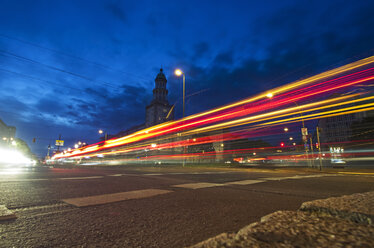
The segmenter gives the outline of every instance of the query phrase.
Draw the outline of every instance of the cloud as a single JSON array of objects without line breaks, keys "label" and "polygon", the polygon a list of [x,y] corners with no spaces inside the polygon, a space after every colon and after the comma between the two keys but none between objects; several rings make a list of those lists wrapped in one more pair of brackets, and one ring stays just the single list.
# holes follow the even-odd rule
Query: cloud
[{"label": "cloud", "polygon": [[192,57],[193,59],[200,58],[204,56],[209,52],[210,48],[209,44],[206,42],[200,42],[196,44],[195,43],[192,49],[193,49],[193,53]]},{"label": "cloud", "polygon": [[215,58],[213,63],[217,65],[232,65],[234,61],[232,52],[226,52],[222,53],[219,53]]},{"label": "cloud", "polygon": [[127,15],[126,14],[123,10],[118,4],[112,3],[107,3],[105,6],[108,11],[114,16],[120,20],[124,23],[127,23],[128,21]]},{"label": "cloud", "polygon": [[[201,89],[209,88],[210,90],[190,98],[187,106],[188,114],[201,111],[226,104],[290,82],[316,74],[331,68],[331,65],[338,66],[373,54],[374,32],[370,27],[374,24],[374,19],[368,10],[358,9],[352,10],[351,19],[344,15],[339,17],[340,24],[333,22],[330,28],[318,30],[317,26],[307,32],[303,29],[311,17],[311,13],[305,12],[303,6],[298,7],[292,7],[289,11],[283,10],[271,17],[269,21],[261,19],[261,28],[267,30],[265,33],[259,33],[259,36],[265,34],[274,39],[268,42],[266,48],[267,56],[260,59],[251,58],[251,54],[247,54],[239,65],[234,68],[224,66],[233,62],[233,54],[238,51],[219,53],[209,67],[199,67],[190,63],[187,67],[187,74],[189,78],[188,94]],[[328,15],[328,11],[320,13],[321,17],[315,16],[315,25],[327,25],[331,24],[324,17]],[[285,13],[302,13],[292,16]],[[301,19],[300,15],[307,15]],[[343,28],[346,32],[342,34]],[[275,31],[272,37],[271,32]],[[256,37],[260,40],[264,38]]]}]

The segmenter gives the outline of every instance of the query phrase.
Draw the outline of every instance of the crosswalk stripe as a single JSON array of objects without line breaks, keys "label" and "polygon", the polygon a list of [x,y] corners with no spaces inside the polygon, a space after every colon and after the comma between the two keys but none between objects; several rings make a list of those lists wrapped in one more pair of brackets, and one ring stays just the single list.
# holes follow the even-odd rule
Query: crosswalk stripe
[{"label": "crosswalk stripe", "polygon": [[79,207],[83,207],[97,205],[122,201],[133,199],[137,199],[150,197],[154,196],[174,192],[169,190],[151,189],[146,189],[144,190],[139,190],[124,192],[108,194],[99,195],[86,197],[76,198],[63,199],[62,202],[63,201],[69,204]]}]

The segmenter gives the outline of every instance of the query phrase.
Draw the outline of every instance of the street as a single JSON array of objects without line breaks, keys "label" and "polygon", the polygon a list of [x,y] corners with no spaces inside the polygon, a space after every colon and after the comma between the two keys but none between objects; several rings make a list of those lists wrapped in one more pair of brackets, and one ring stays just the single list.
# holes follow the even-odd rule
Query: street
[{"label": "street", "polygon": [[16,214],[17,220],[0,221],[0,247],[183,247],[192,245],[223,232],[235,232],[244,226],[257,221],[263,216],[278,210],[296,210],[305,201],[374,190],[374,172],[357,173],[338,169],[319,172],[315,170],[305,169],[206,168],[183,167],[138,167],[64,168],[34,167],[15,170],[0,168],[0,205],[4,205]]}]

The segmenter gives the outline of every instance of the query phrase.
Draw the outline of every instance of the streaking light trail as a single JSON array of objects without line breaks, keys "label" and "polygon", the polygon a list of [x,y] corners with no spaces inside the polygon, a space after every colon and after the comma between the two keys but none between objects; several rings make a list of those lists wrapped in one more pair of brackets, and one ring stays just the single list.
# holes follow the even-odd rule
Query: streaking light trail
[{"label": "streaking light trail", "polygon": [[[319,121],[323,119],[368,112],[374,110],[374,97],[369,87],[364,87],[374,82],[374,56],[325,72],[273,89],[243,100],[207,111],[151,127],[120,138],[115,138],[55,155],[51,160],[62,162],[71,160],[80,162],[93,159],[103,163],[114,160],[121,163],[133,163],[156,160],[166,162],[186,159],[190,162],[199,162],[203,159],[212,162],[239,161],[263,161],[276,158],[284,161],[287,157],[293,161],[309,159],[306,145],[304,154],[304,144],[310,143],[311,148],[316,145],[311,143],[313,137],[309,135],[310,141],[306,140],[301,141],[301,122],[314,132]],[[299,140],[284,138],[283,125],[293,125],[293,135]],[[261,152],[249,153],[257,148]],[[285,140],[294,142],[285,145]],[[285,151],[292,155],[284,155]],[[282,155],[274,155],[274,153],[282,153]],[[316,158],[312,153],[311,159]],[[233,149],[241,146],[245,148]]]}]

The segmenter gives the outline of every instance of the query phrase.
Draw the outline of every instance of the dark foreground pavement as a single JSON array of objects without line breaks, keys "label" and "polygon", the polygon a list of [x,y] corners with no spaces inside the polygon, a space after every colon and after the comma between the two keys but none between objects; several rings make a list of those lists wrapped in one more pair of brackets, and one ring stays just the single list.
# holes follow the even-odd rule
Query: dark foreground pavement
[{"label": "dark foreground pavement", "polygon": [[[0,247],[184,247],[193,245],[224,232],[230,240],[236,232],[251,223],[258,222],[257,237],[276,241],[284,237],[274,232],[274,236],[268,236],[264,230],[268,230],[272,226],[277,230],[293,218],[301,221],[293,223],[311,223],[309,227],[316,227],[318,222],[333,229],[340,226],[339,221],[351,223],[349,220],[332,217],[334,225],[312,219],[316,215],[310,211],[297,211],[303,203],[320,199],[374,191],[374,173],[369,171],[361,172],[350,171],[318,172],[311,170],[284,169],[276,170],[218,168],[117,168],[89,168],[80,167],[71,169],[63,168],[38,168],[13,175],[0,173],[0,205],[4,205],[15,214],[17,218],[0,222]],[[269,219],[280,218],[265,227],[260,218],[281,210]],[[360,242],[365,242],[364,235],[347,229],[345,236],[353,235],[363,237]],[[359,227],[363,226],[370,231],[363,223],[358,223]],[[292,228],[284,228],[293,234]],[[289,238],[289,242],[298,242]]]}]

